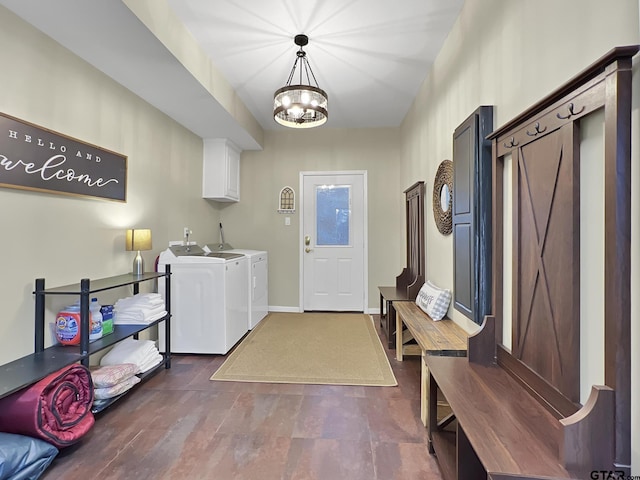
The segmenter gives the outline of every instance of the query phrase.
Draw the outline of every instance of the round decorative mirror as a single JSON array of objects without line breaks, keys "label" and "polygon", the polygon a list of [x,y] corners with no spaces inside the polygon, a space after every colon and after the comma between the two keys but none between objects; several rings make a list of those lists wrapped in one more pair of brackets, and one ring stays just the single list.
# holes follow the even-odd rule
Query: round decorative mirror
[{"label": "round decorative mirror", "polygon": [[433,188],[433,207],[434,219],[438,229],[443,235],[449,235],[452,231],[452,213],[453,187],[453,162],[449,160],[445,160],[440,163],[436,173]]}]

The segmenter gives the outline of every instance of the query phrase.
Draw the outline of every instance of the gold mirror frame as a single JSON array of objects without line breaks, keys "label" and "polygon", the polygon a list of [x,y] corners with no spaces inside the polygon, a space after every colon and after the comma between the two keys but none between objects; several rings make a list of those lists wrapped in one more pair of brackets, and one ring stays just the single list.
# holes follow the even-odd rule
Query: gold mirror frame
[{"label": "gold mirror frame", "polygon": [[[453,183],[453,162],[450,160],[443,160],[438,167],[435,177],[433,188],[432,204],[435,223],[440,233],[444,235],[448,235],[452,233]],[[441,201],[442,188],[446,185],[448,189],[449,202],[446,211],[442,208]]]}]

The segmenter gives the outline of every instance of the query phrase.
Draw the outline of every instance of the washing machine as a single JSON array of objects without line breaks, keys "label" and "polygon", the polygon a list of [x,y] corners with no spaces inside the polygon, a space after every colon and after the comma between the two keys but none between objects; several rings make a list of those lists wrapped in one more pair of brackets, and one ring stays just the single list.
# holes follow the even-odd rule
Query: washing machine
[{"label": "washing machine", "polygon": [[247,295],[248,311],[248,315],[247,322],[249,330],[253,329],[268,313],[268,254],[266,251],[230,248],[230,249],[221,250],[225,244],[219,244],[215,243],[205,245],[204,250],[209,252],[216,253],[216,252],[238,254],[245,256],[248,260],[247,266],[248,272],[248,291]]},{"label": "washing machine", "polygon": [[[247,308],[249,259],[245,256],[237,253],[223,252],[206,252],[198,246],[173,246],[161,253],[158,260],[158,271],[164,271],[167,264],[171,264],[171,349],[173,353],[225,354],[248,332],[247,318],[248,312]],[[162,352],[165,344],[164,330],[159,329],[159,345]],[[161,278],[158,284],[158,291],[165,299],[165,286]]]}]

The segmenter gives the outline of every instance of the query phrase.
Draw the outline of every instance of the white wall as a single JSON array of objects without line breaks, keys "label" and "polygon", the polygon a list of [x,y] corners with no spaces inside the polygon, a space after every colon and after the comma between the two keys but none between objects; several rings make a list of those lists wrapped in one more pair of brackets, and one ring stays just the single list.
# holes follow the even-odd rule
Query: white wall
[{"label": "white wall", "polygon": [[[452,132],[479,105],[494,105],[494,127],[499,127],[564,83],[614,47],[639,43],[639,6],[637,0],[565,0],[561,2],[553,0],[467,0],[454,27],[402,126],[402,184],[420,175],[428,180],[426,236],[427,246],[427,276],[443,287],[453,287],[452,251],[452,237],[439,235],[431,214],[431,189],[438,164],[452,155]],[[639,117],[640,77],[637,64],[634,68],[633,132],[632,227],[632,407],[632,429],[633,471],[640,474],[640,416],[636,407],[640,401],[640,328],[638,324],[640,289],[640,243],[638,239],[640,223],[638,163],[640,159],[638,131]],[[456,311],[450,308],[449,315],[468,330],[474,330],[476,326]],[[602,147],[596,142],[582,146],[581,152],[587,156]],[[587,348],[598,348],[596,338],[582,338]],[[602,376],[600,372],[589,372],[584,375]],[[600,324],[586,326],[597,330]]]},{"label": "white wall", "polygon": [[[99,278],[131,271],[132,253],[124,251],[124,231],[132,227],[152,228],[154,250],[143,253],[148,269],[152,269],[155,258],[171,239],[182,239],[183,226],[190,226],[196,239],[213,236],[218,219],[218,206],[200,198],[202,175],[202,143],[200,139],[0,6],[0,62],[2,69],[0,96],[0,112],[128,156],[128,197],[126,203],[0,188],[0,307],[0,365],[32,352],[34,333],[34,279],[43,276],[50,287],[78,282],[82,277]],[[48,320],[52,321],[58,308],[76,300],[58,297],[48,302]]]}]

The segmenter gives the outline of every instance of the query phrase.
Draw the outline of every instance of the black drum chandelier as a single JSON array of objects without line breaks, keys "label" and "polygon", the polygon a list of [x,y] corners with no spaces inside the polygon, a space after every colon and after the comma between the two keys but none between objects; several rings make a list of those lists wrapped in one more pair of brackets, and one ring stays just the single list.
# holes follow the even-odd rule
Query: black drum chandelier
[{"label": "black drum chandelier", "polygon": [[[328,94],[320,88],[303,49],[308,43],[308,37],[302,33],[294,37],[294,43],[300,47],[296,54],[296,59],[285,86],[277,90],[274,95],[274,120],[284,126],[295,128],[309,128],[323,125],[328,120]],[[296,75],[296,69],[298,69],[298,84],[292,84]],[[312,79],[316,86],[310,83]]]}]

